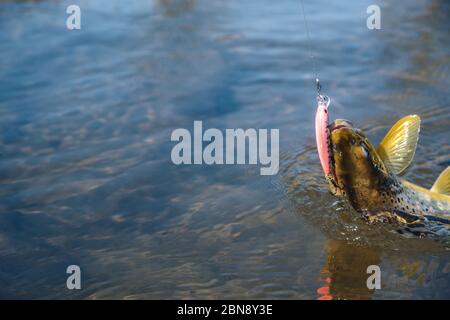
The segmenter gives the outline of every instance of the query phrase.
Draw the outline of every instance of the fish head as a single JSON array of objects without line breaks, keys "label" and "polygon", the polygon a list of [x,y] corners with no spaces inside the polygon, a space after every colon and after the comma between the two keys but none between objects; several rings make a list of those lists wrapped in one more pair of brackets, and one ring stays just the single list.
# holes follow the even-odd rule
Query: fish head
[{"label": "fish head", "polygon": [[381,190],[386,183],[390,173],[376,149],[363,132],[357,128],[348,120],[338,119],[329,124],[329,117],[328,112],[329,98],[321,96],[319,96],[316,117],[316,137],[317,147],[322,168],[329,185],[332,194],[345,197],[357,208],[367,208],[375,204],[378,190]]},{"label": "fish head", "polygon": [[342,119],[338,119],[328,126],[329,133],[330,167],[329,180],[336,189],[336,193],[340,193],[345,195],[347,191],[357,188],[361,190],[368,189],[375,189],[376,184],[389,175],[388,171],[373,145],[361,130],[355,128],[351,122]]}]

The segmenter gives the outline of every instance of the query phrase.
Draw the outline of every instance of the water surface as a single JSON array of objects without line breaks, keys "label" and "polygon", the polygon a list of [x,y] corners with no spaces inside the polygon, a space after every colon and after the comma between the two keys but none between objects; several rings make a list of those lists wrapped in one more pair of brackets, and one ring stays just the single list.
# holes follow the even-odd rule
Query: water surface
[{"label": "water surface", "polygon": [[[316,299],[321,297],[366,299],[405,298],[450,298],[450,253],[446,241],[401,237],[391,226],[367,226],[354,212],[328,193],[314,147],[315,96],[312,65],[299,1],[208,1],[196,0],[125,1],[81,0],[82,30],[69,32],[65,26],[67,1],[0,1],[0,276],[0,298],[84,298],[88,299],[191,298],[261,298]],[[405,114],[418,113],[422,118],[422,131],[416,157],[405,178],[429,188],[441,171],[449,165],[450,100],[447,95],[450,82],[449,9],[447,1],[382,2],[382,29],[375,31],[366,29],[366,9],[372,1],[317,1],[304,1],[323,90],[332,98],[331,117],[347,118],[365,130],[374,142],[379,141],[393,123]],[[175,166],[170,160],[170,133],[177,128],[192,128],[194,120],[202,120],[205,128],[280,128],[280,173],[274,177],[260,176],[258,166]],[[66,266],[77,263],[82,269],[82,291],[66,290]],[[366,289],[366,268],[373,263],[382,269],[382,289],[375,292]]]}]

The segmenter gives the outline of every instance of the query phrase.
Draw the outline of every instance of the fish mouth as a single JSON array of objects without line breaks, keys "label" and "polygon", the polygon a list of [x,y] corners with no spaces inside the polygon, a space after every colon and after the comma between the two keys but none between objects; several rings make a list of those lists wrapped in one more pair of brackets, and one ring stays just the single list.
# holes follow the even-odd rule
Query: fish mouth
[{"label": "fish mouth", "polygon": [[333,147],[332,134],[340,130],[352,130],[354,129],[353,125],[350,121],[342,119],[337,119],[330,124],[327,123],[326,128],[323,129],[322,134],[325,136],[326,146],[323,146],[323,152],[326,156],[325,167],[323,163],[322,164],[327,182],[328,181],[331,193],[335,195],[339,195],[342,194],[342,188],[339,184],[336,174],[335,160],[333,156]]},{"label": "fish mouth", "polygon": [[336,179],[335,170],[335,164],[333,156],[333,142],[331,137],[334,132],[345,129],[354,129],[353,125],[350,121],[342,119],[337,119],[331,123],[328,127],[327,134],[328,132],[327,143],[328,141],[329,163],[331,176],[330,178]]},{"label": "fish mouth", "polygon": [[[343,128],[351,129],[353,128],[353,124],[350,121],[342,119],[336,119],[335,121],[328,126],[328,130],[330,136],[332,132],[333,132]],[[329,136],[328,142],[329,140],[329,144],[331,144],[331,140]]]}]

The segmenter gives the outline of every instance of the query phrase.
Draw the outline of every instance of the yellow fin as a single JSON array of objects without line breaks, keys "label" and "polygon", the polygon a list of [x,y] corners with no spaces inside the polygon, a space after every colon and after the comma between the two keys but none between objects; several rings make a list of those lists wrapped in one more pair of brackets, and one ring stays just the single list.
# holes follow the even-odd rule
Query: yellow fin
[{"label": "yellow fin", "polygon": [[442,194],[449,195],[450,195],[450,166],[443,171],[437,179],[432,188],[431,187],[431,191]]},{"label": "yellow fin", "polygon": [[418,140],[420,129],[420,117],[416,115],[409,115],[399,120],[390,130],[383,139],[378,148],[377,151],[387,167],[391,169],[396,174],[400,174],[405,171],[412,161],[414,156]]}]

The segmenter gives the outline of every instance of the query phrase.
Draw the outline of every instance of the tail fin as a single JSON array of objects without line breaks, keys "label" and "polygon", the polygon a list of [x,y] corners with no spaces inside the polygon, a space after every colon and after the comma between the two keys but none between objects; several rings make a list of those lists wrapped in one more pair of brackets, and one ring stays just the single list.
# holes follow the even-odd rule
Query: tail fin
[{"label": "tail fin", "polygon": [[450,195],[450,166],[443,171],[437,179],[432,188],[431,187],[431,191],[447,195]]}]

